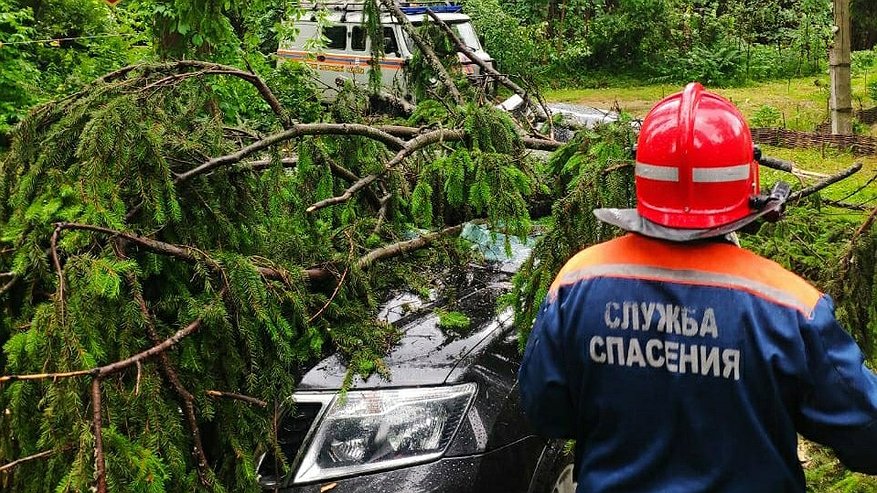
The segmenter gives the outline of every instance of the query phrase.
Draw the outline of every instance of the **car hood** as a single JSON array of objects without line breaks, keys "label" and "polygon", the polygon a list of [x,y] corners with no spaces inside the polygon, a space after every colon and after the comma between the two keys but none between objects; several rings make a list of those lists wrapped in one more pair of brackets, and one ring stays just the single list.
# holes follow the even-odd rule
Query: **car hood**
[{"label": "car hood", "polygon": [[[427,302],[412,315],[403,316],[396,323],[400,326],[401,337],[395,348],[383,359],[389,373],[389,380],[375,373],[365,380],[357,376],[351,388],[364,388],[437,385],[446,382],[453,369],[484,340],[510,322],[511,314],[508,310],[496,315],[496,298],[510,288],[508,281],[496,279],[468,292],[468,298],[455,303],[454,310],[464,313],[470,318],[471,324],[469,328],[460,332],[440,327],[438,315],[433,311],[439,305]],[[340,390],[348,368],[345,361],[336,354],[325,359],[307,372],[298,386],[298,390]],[[407,311],[416,297],[410,293],[401,293],[388,302]],[[494,272],[494,277],[505,277]],[[396,314],[389,312],[391,318]]]},{"label": "car hood", "polygon": [[[508,238],[511,255],[507,255],[504,236],[487,232],[483,227],[469,225],[461,235],[472,242],[482,253],[486,262],[440,279],[431,299],[425,300],[413,293],[406,291],[395,293],[381,308],[378,317],[397,326],[401,333],[400,341],[383,360],[389,372],[389,379],[375,373],[366,379],[356,376],[350,389],[438,385],[453,380],[452,373],[475,350],[486,340],[500,333],[511,324],[512,314],[510,309],[497,310],[497,298],[511,289],[511,276],[529,254],[531,243]],[[336,390],[341,388],[348,368],[345,360],[336,353],[318,363],[305,374],[298,387],[299,391]],[[463,312],[470,320],[470,326],[462,331],[440,327],[438,310]]]}]

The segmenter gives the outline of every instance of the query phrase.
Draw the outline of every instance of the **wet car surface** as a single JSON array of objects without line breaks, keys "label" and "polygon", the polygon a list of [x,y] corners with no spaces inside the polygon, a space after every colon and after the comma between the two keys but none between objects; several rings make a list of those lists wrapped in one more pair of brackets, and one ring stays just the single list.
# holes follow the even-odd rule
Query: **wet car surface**
[{"label": "wet car surface", "polygon": [[[529,246],[511,240],[512,256],[505,256],[505,238],[488,234],[482,227],[468,226],[463,234],[481,249],[487,263],[476,265],[445,284],[452,287],[453,297],[446,297],[441,288],[427,301],[407,291],[398,293],[384,304],[380,317],[398,327],[403,336],[385,360],[390,379],[375,374],[367,379],[356,378],[345,396],[338,396],[348,369],[341,358],[333,354],[306,372],[294,397],[296,404],[280,418],[278,440],[291,465],[288,474],[278,474],[274,458],[265,456],[259,465],[260,483],[267,490],[298,492],[340,491],[427,492],[501,491],[506,492],[553,491],[560,468],[571,460],[562,453],[562,442],[537,438],[519,409],[516,377],[521,358],[510,308],[497,312],[497,297],[509,291],[511,275],[529,253]],[[441,328],[437,310],[446,308],[466,314],[471,323],[464,329]]]}]

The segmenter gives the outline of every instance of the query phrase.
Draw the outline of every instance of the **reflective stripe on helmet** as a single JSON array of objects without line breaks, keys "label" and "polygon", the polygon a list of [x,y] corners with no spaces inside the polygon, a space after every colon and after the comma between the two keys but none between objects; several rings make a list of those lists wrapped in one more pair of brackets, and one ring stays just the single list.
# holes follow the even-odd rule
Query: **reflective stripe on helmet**
[{"label": "reflective stripe on helmet", "polygon": [[659,181],[678,182],[679,180],[679,170],[677,167],[665,166],[657,166],[636,162],[635,171],[636,176],[647,179]]},{"label": "reflective stripe on helmet", "polygon": [[713,183],[728,182],[746,180],[750,178],[751,168],[750,164],[739,165],[720,167],[698,168],[693,168],[692,182],[703,183]]}]

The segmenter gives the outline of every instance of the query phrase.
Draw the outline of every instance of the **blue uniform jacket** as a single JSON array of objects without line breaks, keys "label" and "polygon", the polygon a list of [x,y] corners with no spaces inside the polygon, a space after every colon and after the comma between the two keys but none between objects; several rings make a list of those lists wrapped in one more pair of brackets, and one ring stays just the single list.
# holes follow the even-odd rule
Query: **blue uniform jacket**
[{"label": "blue uniform jacket", "polygon": [[728,243],[677,244],[631,234],[581,251],[560,271],[539,313],[528,342],[519,375],[523,409],[538,432],[550,437],[575,439],[578,492],[760,492],[805,491],[804,475],[797,456],[797,433],[833,448],[847,468],[877,475],[877,376],[864,366],[861,351],[835,320],[832,299],[775,263]]}]

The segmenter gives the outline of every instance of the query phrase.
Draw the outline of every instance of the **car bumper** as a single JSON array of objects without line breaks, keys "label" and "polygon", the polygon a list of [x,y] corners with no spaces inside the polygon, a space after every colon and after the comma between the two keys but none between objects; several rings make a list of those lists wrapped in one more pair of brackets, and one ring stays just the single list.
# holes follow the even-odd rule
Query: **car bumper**
[{"label": "car bumper", "polygon": [[433,462],[392,470],[307,485],[297,485],[280,491],[298,493],[397,492],[419,492],[466,493],[476,491],[527,492],[530,486],[535,464],[545,445],[545,440],[535,437],[529,437],[515,443],[487,453],[460,457],[446,457]]}]

